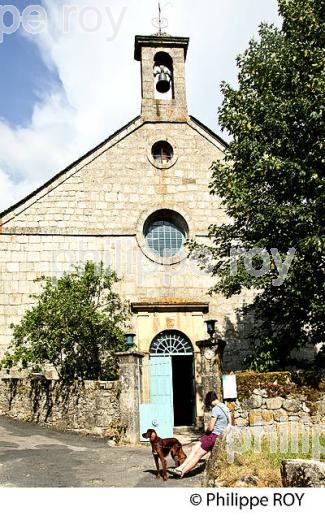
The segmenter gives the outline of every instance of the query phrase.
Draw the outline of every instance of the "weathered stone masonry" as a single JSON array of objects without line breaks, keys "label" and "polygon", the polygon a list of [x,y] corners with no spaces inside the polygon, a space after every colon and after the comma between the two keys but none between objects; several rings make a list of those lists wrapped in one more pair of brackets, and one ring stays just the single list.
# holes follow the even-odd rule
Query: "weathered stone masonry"
[{"label": "weathered stone masonry", "polygon": [[[236,322],[234,310],[242,299],[235,298],[230,300],[220,297],[209,299],[206,294],[211,284],[210,276],[202,273],[194,263],[187,260],[171,266],[155,264],[142,253],[136,231],[146,215],[155,209],[165,207],[174,208],[187,217],[191,236],[206,236],[208,225],[215,222],[216,216],[220,223],[225,221],[225,216],[218,200],[209,196],[210,167],[212,157],[218,158],[223,153],[215,148],[208,136],[202,137],[192,125],[182,124],[165,124],[162,131],[149,124],[142,125],[138,122],[138,130],[123,138],[115,145],[94,154],[85,165],[81,165],[54,182],[42,192],[3,218],[0,241],[0,352],[7,348],[11,336],[10,323],[17,323],[30,302],[29,295],[38,289],[33,280],[41,274],[59,276],[73,265],[88,259],[103,260],[117,270],[123,278],[120,293],[131,301],[174,300],[181,297],[183,301],[210,301],[210,312],[220,320],[221,328],[225,326],[225,320]],[[179,157],[174,167],[168,170],[156,171],[147,158],[147,147],[162,135],[175,140],[179,149]],[[204,336],[205,332],[202,320],[201,329],[193,339],[193,343]],[[191,157],[191,151],[195,150],[195,155]]]},{"label": "weathered stone masonry", "polygon": [[0,379],[0,415],[5,415],[15,419],[47,425],[58,429],[75,431],[100,435],[119,440],[125,431],[121,418],[119,398],[120,398],[120,387],[119,382],[108,382],[86,381],[69,385],[65,385],[58,381],[31,379],[8,379]]},{"label": "weathered stone masonry", "polygon": [[142,355],[136,353],[125,352],[117,354],[119,367],[119,381],[78,381],[66,383],[58,380],[53,380],[53,370],[45,371],[42,377],[36,377],[26,371],[10,370],[11,374],[0,379],[0,414],[17,419],[51,426],[58,429],[75,431],[108,437],[117,442],[121,440],[129,442],[133,444],[139,442],[139,422],[138,411],[142,396]]},{"label": "weathered stone masonry", "polygon": [[249,372],[237,374],[238,396],[234,410],[235,425],[242,428],[263,426],[266,432],[268,427],[272,428],[290,424],[302,425],[306,427],[314,425],[323,425],[325,432],[325,371],[313,372],[302,371],[293,373],[285,372],[260,374]]},{"label": "weathered stone masonry", "polygon": [[[221,224],[226,217],[218,199],[210,196],[208,188],[211,160],[222,156],[222,149],[215,146],[211,137],[194,123],[167,123],[157,126],[139,119],[126,130],[58,178],[36,195],[3,217],[0,238],[0,355],[8,348],[12,332],[10,325],[18,323],[31,301],[29,295],[37,292],[38,286],[33,281],[41,275],[60,276],[74,266],[87,260],[102,261],[114,268],[123,279],[118,289],[121,295],[132,302],[208,302],[210,315],[217,318],[222,332],[229,330],[229,360],[235,369],[234,358],[240,368],[240,360],[245,354],[245,346],[237,329],[236,309],[246,295],[228,300],[220,296],[213,298],[206,296],[212,279],[201,271],[193,261],[186,259],[171,266],[156,263],[146,256],[141,246],[143,220],[156,209],[167,207],[183,214],[189,224],[190,236],[205,240],[208,225],[218,220]],[[198,367],[199,352],[194,345],[206,335],[204,321],[207,316],[202,313],[169,311],[162,313],[139,313],[133,316],[139,351],[148,353],[153,336],[162,330],[179,326],[186,332],[193,344]],[[177,161],[171,169],[157,170],[148,159],[148,149],[161,136],[174,142]],[[232,356],[235,348],[240,355]],[[199,372],[196,377],[199,384]]]}]

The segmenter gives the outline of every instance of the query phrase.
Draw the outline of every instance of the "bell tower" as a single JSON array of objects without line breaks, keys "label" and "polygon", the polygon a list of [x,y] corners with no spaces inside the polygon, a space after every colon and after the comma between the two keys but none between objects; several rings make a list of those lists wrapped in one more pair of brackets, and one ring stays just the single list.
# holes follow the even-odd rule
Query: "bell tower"
[{"label": "bell tower", "polygon": [[160,33],[152,36],[136,36],[135,41],[135,59],[141,63],[142,105],[141,115],[144,120],[149,121],[173,121],[182,122],[187,121],[188,116],[186,96],[185,73],[185,64],[189,42],[189,38],[175,37]]}]

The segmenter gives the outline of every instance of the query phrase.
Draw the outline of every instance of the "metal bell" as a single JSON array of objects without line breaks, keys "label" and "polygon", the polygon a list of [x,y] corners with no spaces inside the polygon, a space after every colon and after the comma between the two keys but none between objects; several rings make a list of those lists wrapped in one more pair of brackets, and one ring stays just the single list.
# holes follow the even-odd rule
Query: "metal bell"
[{"label": "metal bell", "polygon": [[166,93],[170,90],[171,84],[171,80],[169,75],[165,73],[160,73],[158,77],[157,83],[156,87],[158,92],[162,93]]}]

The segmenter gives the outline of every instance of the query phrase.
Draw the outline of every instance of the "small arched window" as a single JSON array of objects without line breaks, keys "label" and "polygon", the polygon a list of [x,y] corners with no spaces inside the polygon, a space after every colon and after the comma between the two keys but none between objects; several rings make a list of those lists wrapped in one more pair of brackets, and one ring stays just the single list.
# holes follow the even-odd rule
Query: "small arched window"
[{"label": "small arched window", "polygon": [[173,158],[174,152],[173,147],[166,141],[157,141],[152,147],[152,156],[155,161],[160,165],[165,165],[171,162]]}]

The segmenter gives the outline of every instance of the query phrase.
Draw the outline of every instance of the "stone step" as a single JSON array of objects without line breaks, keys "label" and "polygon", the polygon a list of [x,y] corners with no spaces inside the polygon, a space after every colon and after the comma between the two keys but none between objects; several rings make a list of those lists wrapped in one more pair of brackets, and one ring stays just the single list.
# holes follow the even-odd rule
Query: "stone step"
[{"label": "stone step", "polygon": [[174,435],[178,435],[197,436],[200,432],[200,430],[194,427],[190,426],[176,426],[178,427],[174,427],[173,431]]},{"label": "stone step", "polygon": [[173,436],[177,438],[181,443],[185,449],[185,450],[188,455],[188,450],[194,445],[202,434],[202,432],[196,428],[192,427],[185,426],[183,427],[178,427],[178,426],[174,428],[173,432]]}]

